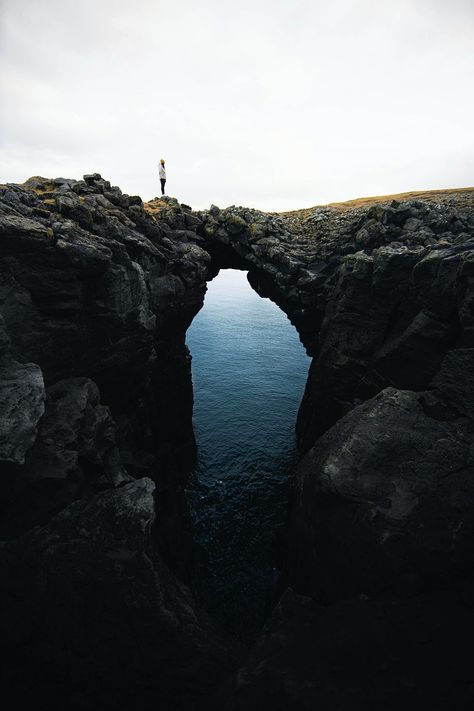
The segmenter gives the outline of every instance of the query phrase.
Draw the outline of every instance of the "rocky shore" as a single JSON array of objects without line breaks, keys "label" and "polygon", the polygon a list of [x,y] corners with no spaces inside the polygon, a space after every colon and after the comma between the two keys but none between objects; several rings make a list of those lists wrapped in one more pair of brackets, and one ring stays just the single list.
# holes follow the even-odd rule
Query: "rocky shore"
[{"label": "rocky shore", "polygon": [[[329,206],[278,215],[237,207],[196,212],[168,197],[144,203],[94,174],[79,180],[32,178],[22,185],[0,185],[0,531],[2,686],[9,698],[54,709],[200,709],[469,709],[474,705],[474,678],[469,653],[474,621],[474,188]],[[220,638],[188,589],[191,533],[182,490],[195,463],[190,356],[185,345],[186,329],[202,306],[207,282],[227,267],[247,270],[250,284],[260,295],[271,298],[289,317],[313,359],[296,427],[301,455],[289,516],[282,596],[249,658],[236,658],[232,645]]]}]

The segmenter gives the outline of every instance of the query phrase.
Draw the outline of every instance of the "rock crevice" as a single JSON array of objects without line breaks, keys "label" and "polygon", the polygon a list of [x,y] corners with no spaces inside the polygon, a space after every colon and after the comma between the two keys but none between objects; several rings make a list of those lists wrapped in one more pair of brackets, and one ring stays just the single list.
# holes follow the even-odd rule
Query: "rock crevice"
[{"label": "rock crevice", "polygon": [[[198,212],[167,197],[144,204],[93,173],[80,180],[32,178],[23,185],[0,185],[0,539],[0,564],[6,581],[1,598],[2,683],[12,697],[50,701],[50,708],[127,708],[138,700],[143,708],[261,709],[270,699],[273,709],[419,707],[419,698],[430,699],[430,708],[469,708],[473,679],[464,668],[429,690],[429,663],[411,665],[433,620],[442,618],[464,629],[456,638],[444,624],[433,635],[437,669],[443,668],[443,648],[455,640],[461,649],[472,626],[474,482],[473,364],[474,342],[474,190],[363,205],[329,206],[278,215],[235,207]],[[297,594],[287,590],[254,651],[235,678],[229,677],[211,702],[211,692],[232,669],[232,655],[200,612],[187,586],[190,536],[182,490],[197,457],[192,422],[191,360],[185,344],[186,329],[202,306],[207,282],[228,266],[248,271],[249,284],[261,295],[272,299],[290,318],[313,359],[296,427],[301,455],[287,533],[288,558],[283,579]],[[368,624],[372,663],[380,666],[378,683],[371,686],[363,664],[353,677],[363,619]],[[387,615],[414,640],[413,655],[403,658],[403,643],[388,644]],[[26,674],[30,691],[21,688]]]}]

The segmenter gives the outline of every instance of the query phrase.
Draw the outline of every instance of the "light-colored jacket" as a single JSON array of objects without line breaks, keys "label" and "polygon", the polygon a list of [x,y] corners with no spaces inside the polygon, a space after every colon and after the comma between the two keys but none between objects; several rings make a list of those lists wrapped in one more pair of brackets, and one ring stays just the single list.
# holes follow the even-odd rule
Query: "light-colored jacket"
[{"label": "light-colored jacket", "polygon": [[160,162],[159,167],[159,178],[162,179],[166,179],[166,174],[165,167]]}]

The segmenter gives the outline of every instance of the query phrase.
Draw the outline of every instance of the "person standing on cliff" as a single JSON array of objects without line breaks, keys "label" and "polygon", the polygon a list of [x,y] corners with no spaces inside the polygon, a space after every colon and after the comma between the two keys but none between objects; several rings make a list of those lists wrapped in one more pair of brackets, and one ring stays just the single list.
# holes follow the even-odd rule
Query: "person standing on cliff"
[{"label": "person standing on cliff", "polygon": [[163,196],[165,194],[166,172],[165,167],[165,163],[164,159],[160,159],[159,171],[159,175],[161,186],[161,192]]}]

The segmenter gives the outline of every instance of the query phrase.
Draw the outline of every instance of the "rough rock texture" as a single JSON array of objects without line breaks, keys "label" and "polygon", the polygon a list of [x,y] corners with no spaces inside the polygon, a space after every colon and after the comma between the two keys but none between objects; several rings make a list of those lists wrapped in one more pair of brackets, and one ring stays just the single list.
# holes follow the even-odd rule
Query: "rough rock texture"
[{"label": "rough rock texture", "polygon": [[[287,581],[307,596],[296,595],[287,588],[248,659],[215,695],[212,708],[221,711],[249,711],[267,708],[283,711],[393,709],[429,708],[441,711],[467,711],[474,706],[474,675],[471,650],[474,621],[474,421],[465,415],[472,382],[453,383],[453,368],[468,354],[448,355],[435,382],[438,390],[418,393],[389,388],[349,412],[321,437],[300,462],[290,521],[288,558],[285,572]],[[440,397],[440,390],[450,394],[450,402]]]},{"label": "rough rock texture", "polygon": [[244,269],[257,292],[274,300],[290,318],[313,360],[297,425],[301,455],[288,532],[288,561],[282,578],[300,594],[286,593],[251,656],[213,699],[215,709],[365,709],[394,708],[469,709],[474,706],[473,681],[463,646],[473,631],[474,409],[474,190],[329,206],[278,215],[234,207],[197,212],[169,197],[143,204],[93,173],[82,180],[32,178],[23,185],[0,185],[0,369],[4,383],[0,395],[0,520],[2,578],[7,581],[2,593],[2,687],[31,705],[40,698],[50,708],[212,708],[208,696],[228,668],[226,654],[181,581],[189,572],[189,536],[182,488],[195,461],[190,360],[185,344],[185,331],[202,305],[207,282],[226,266]]},{"label": "rough rock texture", "polygon": [[227,652],[196,615],[190,593],[169,571],[156,552],[152,539],[155,514],[152,480],[143,478],[117,489],[110,489],[72,504],[42,528],[37,528],[22,538],[3,545],[0,562],[3,583],[0,610],[2,645],[2,698],[15,706],[73,710],[98,709],[116,710],[133,708],[170,710],[200,708],[203,697],[229,667]]},{"label": "rough rock texture", "polygon": [[0,539],[13,538],[25,532],[37,524],[44,523],[54,514],[80,496],[108,487],[116,487],[131,479],[121,463],[116,443],[116,426],[109,409],[100,404],[98,387],[88,378],[68,378],[60,381],[47,389],[43,416],[38,426],[34,443],[28,450],[22,466],[8,469],[0,480],[2,487]]},{"label": "rough rock texture", "polygon": [[223,264],[249,269],[249,281],[261,293],[274,299],[288,314],[314,358],[298,420],[299,449],[306,454],[299,465],[290,518],[285,581],[317,602],[296,598],[279,608],[248,661],[217,697],[216,708],[231,709],[268,707],[277,709],[408,708],[470,709],[474,705],[473,676],[465,661],[473,626],[474,534],[473,308],[474,210],[472,191],[438,200],[411,199],[367,207],[323,208],[292,215],[256,217],[252,211],[211,209],[203,233],[213,266]]},{"label": "rough rock texture", "polygon": [[265,708],[274,711],[362,711],[383,709],[389,711],[428,709],[435,711],[467,711],[472,708],[474,675],[472,665],[471,642],[474,631],[473,591],[427,593],[411,599],[370,601],[359,599],[348,600],[326,607],[288,590],[281,599],[250,656],[232,679],[228,681],[209,705],[211,711],[260,711]]},{"label": "rough rock texture", "polygon": [[443,360],[440,367],[431,383],[432,388],[452,404],[458,411],[472,419],[474,416],[474,349],[467,348],[450,350]]},{"label": "rough rock texture", "polygon": [[[169,570],[163,559],[184,578],[191,565],[183,486],[197,456],[193,432],[190,357],[185,345],[185,330],[202,305],[210,256],[183,231],[158,218],[136,197],[129,197],[94,173],[82,181],[35,178],[22,185],[0,186],[0,369],[0,538],[6,541],[0,551],[2,640],[0,679],[3,698],[16,705],[34,704],[47,709],[145,708],[198,708],[205,693],[226,668],[226,650],[215,640],[208,622],[198,620],[192,595]],[[174,200],[159,204],[172,213],[185,214]],[[158,484],[156,491],[148,478],[128,483],[147,474]]]},{"label": "rough rock texture", "polygon": [[[182,487],[195,459],[195,443],[192,428],[192,392],[189,355],[185,346],[185,330],[202,305],[209,255],[188,239],[187,233],[156,219],[152,209],[146,211],[140,198],[125,195],[96,173],[81,180],[32,178],[23,185],[0,186],[0,303],[5,331],[4,368],[27,368],[43,377],[47,387],[72,377],[90,378],[98,387],[102,403],[112,410],[122,463],[130,476],[148,475],[160,482],[160,493],[167,516],[160,517],[163,550],[174,556],[174,563],[183,573],[186,567],[186,542],[177,527],[183,511]],[[110,462],[93,461],[93,457],[72,447],[80,461],[66,463],[63,448],[70,452],[70,442],[63,443],[64,432],[57,428],[48,439],[48,455],[34,453],[35,463],[16,471],[17,489],[24,480],[41,479],[54,489],[55,500],[60,478],[70,493],[61,499],[63,506],[81,493],[84,481],[112,479]],[[23,458],[34,442],[35,426],[34,395],[31,389],[31,412],[23,411],[26,420],[14,435],[24,443],[15,456]],[[56,458],[63,475],[52,475],[50,462],[42,472],[45,459]],[[71,406],[78,392],[71,394],[63,416],[72,416],[71,429],[76,425]],[[38,512],[30,517],[31,521],[44,521],[44,504],[38,496]],[[15,397],[25,397],[9,386],[10,407],[15,408]],[[9,513],[10,520],[18,517],[16,508]],[[174,552],[170,551],[169,539],[174,541]],[[5,449],[4,460],[12,459]],[[33,364],[13,366],[12,362]],[[13,438],[6,447],[14,447]]]},{"label": "rough rock texture", "polygon": [[44,401],[45,395],[44,384],[41,369],[35,364],[23,364],[12,361],[0,366],[0,461],[23,464],[25,460],[25,455],[35,440],[39,421],[44,412]]},{"label": "rough rock texture", "polygon": [[417,393],[390,388],[350,412],[321,437],[299,464],[292,513],[291,581],[296,588],[325,602],[362,594],[371,596],[391,591],[400,594],[436,587],[448,587],[456,584],[456,580],[474,572],[474,423],[429,392]]}]

